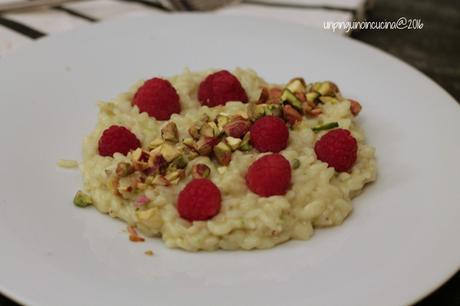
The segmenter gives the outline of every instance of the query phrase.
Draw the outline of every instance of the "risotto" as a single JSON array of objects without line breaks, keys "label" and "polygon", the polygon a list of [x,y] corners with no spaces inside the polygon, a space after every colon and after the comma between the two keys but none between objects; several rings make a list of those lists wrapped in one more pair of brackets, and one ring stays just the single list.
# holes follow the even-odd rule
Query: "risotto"
[{"label": "risotto", "polygon": [[[333,82],[306,83],[299,77],[286,85],[268,84],[251,69],[236,69],[231,73],[242,86],[241,99],[236,101],[215,100],[221,87],[226,94],[228,88],[214,80],[211,92],[214,96],[203,98],[207,94],[204,80],[213,81],[209,78],[216,70],[197,72],[186,70],[181,74],[165,79],[177,93],[180,109],[172,112],[168,119],[159,120],[134,101],[141,98],[140,88],[148,83],[141,80],[128,91],[109,101],[99,102],[99,113],[97,125],[85,139],[83,145],[83,160],[80,166],[84,182],[83,189],[73,201],[80,206],[91,204],[100,211],[128,223],[135,239],[136,229],[146,236],[160,236],[168,247],[196,251],[200,250],[269,248],[291,239],[307,240],[312,236],[315,228],[340,225],[352,211],[351,199],[361,192],[366,184],[376,179],[375,149],[365,143],[365,136],[355,119],[361,108],[359,102],[343,98]],[[288,131],[285,145],[279,152],[289,163],[289,185],[283,194],[262,194],[249,186],[248,170],[256,160],[274,153],[269,150],[259,148],[251,133],[254,125],[265,116],[276,117],[283,121]],[[329,163],[318,159],[315,144],[326,134],[339,129],[349,131],[349,137],[356,140],[356,151],[351,168],[340,172]],[[178,210],[178,197],[190,181],[208,179],[220,192],[215,212],[197,212],[200,218],[187,217],[196,213],[193,209],[203,209],[201,203],[195,203],[186,217]],[[117,151],[112,154],[102,154],[101,143],[108,129],[113,126],[126,128],[134,137],[126,152]],[[277,178],[263,177],[260,182],[278,184]],[[201,195],[202,202],[208,201],[207,195]]]}]

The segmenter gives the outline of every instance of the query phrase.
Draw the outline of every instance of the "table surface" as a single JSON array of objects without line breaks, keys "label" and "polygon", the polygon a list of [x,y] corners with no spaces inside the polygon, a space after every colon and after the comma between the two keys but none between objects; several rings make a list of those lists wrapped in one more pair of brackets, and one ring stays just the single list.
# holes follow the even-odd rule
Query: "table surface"
[{"label": "table surface", "polygon": [[[374,4],[367,12],[367,21],[393,21],[401,17],[421,19],[424,24],[423,30],[365,30],[352,32],[352,37],[381,49],[399,58],[420,70],[431,78],[450,93],[456,100],[460,102],[460,1],[452,0],[376,0]],[[454,306],[460,306],[460,271],[440,288],[415,305],[417,306],[445,305]],[[19,305],[0,294],[0,306],[17,306]]]}]

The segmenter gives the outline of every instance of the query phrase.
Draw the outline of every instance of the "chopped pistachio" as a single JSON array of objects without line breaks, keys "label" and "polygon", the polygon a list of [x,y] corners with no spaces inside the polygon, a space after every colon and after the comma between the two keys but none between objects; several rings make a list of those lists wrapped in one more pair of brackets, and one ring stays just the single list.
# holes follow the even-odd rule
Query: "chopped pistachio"
[{"label": "chopped pistachio", "polygon": [[151,142],[150,143],[148,146],[148,150],[150,151],[160,146],[164,143],[164,140],[161,138],[157,138],[155,139]]},{"label": "chopped pistachio", "polygon": [[291,126],[295,124],[297,122],[302,120],[302,116],[295,108],[288,104],[287,104],[283,106],[283,115],[285,119],[289,122]]},{"label": "chopped pistachio", "polygon": [[165,177],[161,175],[158,175],[153,179],[152,184],[162,186],[169,186],[170,184],[170,183]]},{"label": "chopped pistachio", "polygon": [[304,79],[299,77],[300,78],[295,78],[289,81],[286,87],[288,89],[292,92],[294,93],[299,92],[304,93],[306,90],[306,84]]},{"label": "chopped pistachio", "polygon": [[199,139],[201,135],[200,132],[201,125],[195,124],[193,124],[188,130],[189,135],[194,139],[197,140]]},{"label": "chopped pistachio", "polygon": [[306,97],[307,101],[311,101],[314,102],[319,96],[320,95],[316,92],[308,92],[306,95]]},{"label": "chopped pistachio", "polygon": [[267,102],[265,103],[270,104],[280,104],[280,98],[282,94],[282,88],[276,86],[269,88],[269,98]]},{"label": "chopped pistachio", "polygon": [[195,147],[196,150],[200,155],[204,156],[209,155],[212,151],[217,141],[217,138],[213,137],[202,137],[196,142]]},{"label": "chopped pistachio", "polygon": [[220,114],[216,117],[217,126],[219,130],[219,133],[221,130],[222,132],[224,127],[230,120],[229,116],[224,115]]},{"label": "chopped pistachio", "polygon": [[179,141],[178,135],[178,131],[177,126],[173,121],[169,122],[161,129],[161,133],[163,140],[168,141],[170,141],[176,143]]},{"label": "chopped pistachio", "polygon": [[350,110],[353,115],[356,116],[359,114],[362,108],[361,104],[357,101],[351,99],[347,99],[350,101]]},{"label": "chopped pistachio", "polygon": [[298,110],[301,110],[302,108],[302,103],[294,93],[287,88],[285,88],[281,97],[281,101],[282,100],[284,105],[290,104],[288,105],[290,105]]},{"label": "chopped pistachio", "polygon": [[148,175],[152,175],[158,173],[163,174],[165,171],[167,167],[168,163],[166,159],[159,153],[157,154],[151,154],[148,163],[148,168],[144,170],[144,174]]},{"label": "chopped pistachio", "polygon": [[205,164],[201,163],[198,163],[194,165],[193,166],[191,170],[191,174],[193,178],[205,178],[209,177],[211,169]]},{"label": "chopped pistachio", "polygon": [[250,132],[247,132],[244,136],[241,143],[239,147],[239,150],[244,151],[248,151],[252,149],[252,146],[250,144]]},{"label": "chopped pistachio", "polygon": [[132,174],[135,170],[132,164],[127,162],[119,162],[117,165],[115,172],[117,176],[122,177],[128,176],[128,175]]},{"label": "chopped pistachio", "polygon": [[292,169],[298,169],[300,166],[300,161],[298,159],[294,159],[292,162]]},{"label": "chopped pistachio", "polygon": [[279,104],[267,104],[264,108],[264,115],[269,116],[281,116],[282,112],[282,106]]},{"label": "chopped pistachio", "polygon": [[327,103],[334,104],[338,103],[338,100],[336,98],[328,96],[323,96],[319,97],[319,100],[323,103]]},{"label": "chopped pistachio", "polygon": [[230,136],[235,138],[239,138],[243,137],[246,132],[250,129],[251,124],[249,120],[244,118],[241,116],[235,116],[224,127],[224,131],[227,136]]},{"label": "chopped pistachio", "polygon": [[190,148],[193,148],[195,144],[195,140],[193,138],[187,137],[188,138],[184,138],[182,142],[183,142],[184,145]]},{"label": "chopped pistachio", "polygon": [[282,112],[282,106],[279,104],[250,104],[248,108],[249,117],[252,121],[256,121],[258,119],[264,116],[270,115],[275,116],[281,116]]},{"label": "chopped pistachio", "polygon": [[184,169],[187,165],[187,161],[184,155],[179,155],[178,157],[171,162],[170,166],[175,168],[178,169]]},{"label": "chopped pistachio", "polygon": [[332,122],[330,123],[329,123],[317,126],[312,128],[313,131],[316,132],[320,131],[327,130],[335,128],[339,126],[338,122]]},{"label": "chopped pistachio", "polygon": [[214,132],[214,136],[219,136],[221,133],[221,129],[220,131],[217,125],[214,121],[210,121],[209,123],[208,121],[208,125],[212,127]]},{"label": "chopped pistachio", "polygon": [[263,87],[259,96],[257,103],[258,104],[266,103],[268,100],[270,95],[269,92],[268,88],[264,87]]},{"label": "chopped pistachio", "polygon": [[168,143],[164,143],[161,150],[161,154],[167,162],[170,162],[176,158],[180,155],[180,152],[172,145]]},{"label": "chopped pistachio", "polygon": [[325,81],[323,82],[319,82],[314,84],[312,88],[312,89],[321,95],[326,96],[334,96],[336,95],[338,91],[338,87],[333,83],[329,81]]},{"label": "chopped pistachio", "polygon": [[225,166],[229,164],[231,160],[232,150],[230,146],[228,145],[223,141],[220,141],[213,149],[214,153],[217,160],[220,164]]},{"label": "chopped pistachio", "polygon": [[242,142],[242,139],[229,136],[225,138],[225,140],[227,144],[232,150],[233,151],[237,150]]},{"label": "chopped pistachio", "polygon": [[141,148],[137,148],[137,149],[133,151],[131,156],[132,160],[136,162],[139,161],[140,161],[143,152]]},{"label": "chopped pistachio", "polygon": [[189,161],[194,159],[199,156],[200,156],[199,153],[198,153],[194,150],[188,150],[184,153],[186,157]]},{"label": "chopped pistachio", "polygon": [[322,113],[322,109],[317,107],[313,109],[309,112],[308,113],[309,115],[317,117],[315,116],[317,116],[321,114]]},{"label": "chopped pistachio", "polygon": [[215,136],[214,132],[214,128],[209,124],[211,123],[205,123],[201,126],[200,131],[200,135],[206,137],[213,137]]},{"label": "chopped pistachio", "polygon": [[252,102],[250,102],[248,107],[248,111],[249,117],[252,121],[255,121],[265,115],[265,106],[268,104],[256,104]]},{"label": "chopped pistachio", "polygon": [[199,120],[200,121],[203,123],[206,122],[210,121],[210,118],[208,114],[203,114]]},{"label": "chopped pistachio", "polygon": [[81,191],[78,191],[75,196],[73,200],[74,205],[75,205],[79,207],[85,207],[93,204],[92,198],[87,194]]},{"label": "chopped pistachio", "polygon": [[170,182],[172,182],[177,179],[179,179],[180,180],[183,176],[183,170],[177,170],[170,173],[166,174],[164,178]]},{"label": "chopped pistachio", "polygon": [[164,141],[162,144],[158,146],[151,150],[150,150],[149,154],[150,156],[155,155],[161,154],[161,150],[163,149]]}]

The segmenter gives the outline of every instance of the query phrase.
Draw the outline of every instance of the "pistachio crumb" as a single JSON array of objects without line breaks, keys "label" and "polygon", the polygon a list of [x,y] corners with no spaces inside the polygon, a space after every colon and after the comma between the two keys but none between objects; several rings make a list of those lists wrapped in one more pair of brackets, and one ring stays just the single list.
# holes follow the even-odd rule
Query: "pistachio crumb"
[{"label": "pistachio crumb", "polygon": [[335,128],[339,126],[338,122],[330,122],[325,124],[313,127],[312,130],[315,132],[324,131],[322,130],[327,130]]},{"label": "pistachio crumb", "polygon": [[79,190],[76,194],[73,200],[74,205],[78,206],[79,207],[85,207],[93,204],[92,198],[87,194],[82,191]]},{"label": "pistachio crumb", "polygon": [[292,169],[298,169],[300,166],[300,161],[298,159],[294,159],[292,162]]},{"label": "pistachio crumb", "polygon": [[153,256],[154,254],[154,252],[152,250],[148,250],[143,253],[148,256]]}]

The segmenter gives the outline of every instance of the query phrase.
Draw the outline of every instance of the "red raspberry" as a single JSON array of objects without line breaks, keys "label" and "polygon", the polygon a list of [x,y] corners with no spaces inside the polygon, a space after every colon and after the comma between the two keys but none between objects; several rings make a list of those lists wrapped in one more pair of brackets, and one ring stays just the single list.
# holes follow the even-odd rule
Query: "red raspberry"
[{"label": "red raspberry", "polygon": [[158,120],[168,120],[173,113],[181,113],[181,107],[178,95],[175,88],[171,84],[169,81],[158,78],[154,78],[145,82],[138,90],[134,96],[133,100],[133,104],[138,106],[139,110],[142,112],[147,112],[150,116],[155,118]]},{"label": "red raspberry", "polygon": [[221,193],[217,186],[209,179],[194,179],[186,185],[184,189],[180,192],[178,197],[177,208],[180,216],[185,219],[191,221],[201,221],[210,219],[219,213],[221,206]]},{"label": "red raspberry", "polygon": [[251,143],[258,151],[263,152],[274,152],[276,153],[286,148],[287,146],[289,136],[289,132],[287,127],[283,120],[275,116],[266,116],[257,120],[251,127],[250,131]]},{"label": "red raspberry", "polygon": [[318,159],[326,163],[331,167],[334,167],[336,171],[341,172],[349,171],[353,166],[357,158],[357,150],[358,146],[356,140],[348,130],[339,128],[330,131],[321,137],[316,143],[314,149]]},{"label": "red raspberry", "polygon": [[207,76],[204,81],[201,82],[198,92],[198,98],[202,105],[206,105],[212,107],[219,105],[223,105],[229,101],[240,101],[244,103],[248,101],[247,95],[241,84],[237,78],[229,72],[225,70],[221,70]]},{"label": "red raspberry", "polygon": [[276,153],[274,154],[266,155],[251,164],[246,175],[246,183],[249,189],[260,196],[267,197],[275,195],[284,195],[290,187],[291,179],[291,166],[288,160],[280,154]]},{"label": "red raspberry", "polygon": [[113,156],[114,153],[118,152],[125,155],[131,150],[133,150],[141,146],[139,139],[131,131],[124,127],[115,125],[112,125],[103,132],[99,140],[98,145],[98,151],[101,156]]}]

